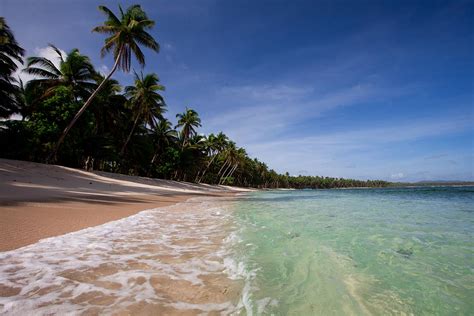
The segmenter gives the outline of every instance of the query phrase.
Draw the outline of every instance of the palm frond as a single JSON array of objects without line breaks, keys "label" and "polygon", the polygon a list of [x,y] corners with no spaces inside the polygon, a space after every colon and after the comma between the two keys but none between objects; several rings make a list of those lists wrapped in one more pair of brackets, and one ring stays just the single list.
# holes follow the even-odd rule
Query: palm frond
[{"label": "palm frond", "polygon": [[158,53],[160,49],[160,46],[150,34],[145,31],[141,31],[141,32],[136,33],[134,37],[137,42],[145,46],[146,47],[151,49]]},{"label": "palm frond", "polygon": [[60,70],[53,64],[53,62],[46,58],[42,57],[28,57],[27,60],[27,69],[33,66],[40,66],[51,73],[55,74],[56,76],[60,76],[61,74]]},{"label": "palm frond", "polygon": [[60,77],[57,74],[53,73],[41,68],[31,67],[29,67],[24,69],[23,68],[23,72],[33,75],[45,78],[52,79],[56,79]]},{"label": "palm frond", "polygon": [[120,21],[111,10],[106,7],[107,6],[99,6],[98,9],[104,13],[108,18],[110,22],[112,22],[117,25],[119,25],[121,24]]},{"label": "palm frond", "polygon": [[47,45],[56,52],[59,57],[61,62],[64,62],[63,56],[61,51],[54,45],[50,43]]}]

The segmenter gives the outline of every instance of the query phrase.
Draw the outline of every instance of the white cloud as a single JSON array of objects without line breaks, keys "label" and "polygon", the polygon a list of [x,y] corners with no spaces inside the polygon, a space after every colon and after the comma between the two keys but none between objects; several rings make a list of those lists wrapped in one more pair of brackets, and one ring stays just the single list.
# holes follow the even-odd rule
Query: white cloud
[{"label": "white cloud", "polygon": [[282,101],[287,101],[299,99],[307,96],[314,90],[310,87],[297,87],[285,85],[274,85],[264,84],[266,85],[254,86],[235,86],[222,88],[218,93],[223,97],[229,97],[242,99],[242,100],[263,102]]},{"label": "white cloud", "polygon": [[375,87],[369,84],[359,84],[322,95],[315,95],[313,87],[304,87],[284,85],[267,85],[256,86],[239,86],[225,87],[216,92],[216,103],[225,104],[235,110],[206,118],[204,126],[211,131],[221,130],[239,142],[246,143],[260,139],[267,140],[284,132],[287,127],[297,125],[300,121],[320,116],[324,112],[342,106],[350,106],[377,95]]},{"label": "white cloud", "polygon": [[401,179],[405,177],[404,173],[400,172],[392,174],[391,174],[390,178],[396,180],[397,180]]},{"label": "white cloud", "polygon": [[[276,168],[281,172],[288,171],[294,173],[301,169],[308,170],[310,174],[364,178],[374,178],[386,174],[386,168],[412,168],[416,165],[426,165],[425,154],[419,157],[406,157],[402,159],[395,158],[400,146],[409,146],[412,142],[439,136],[452,134],[472,129],[469,119],[462,117],[451,117],[440,120],[417,120],[402,122],[393,122],[381,127],[373,127],[361,129],[354,128],[339,132],[326,133],[315,136],[304,136],[298,135],[287,137],[280,135],[275,138],[265,140],[257,139],[244,144],[250,154],[268,163],[270,167]],[[391,173],[385,177],[390,178]]]},{"label": "white cloud", "polygon": [[109,74],[110,70],[108,66],[104,64],[102,64],[99,68],[99,70],[98,68],[100,74],[104,76],[107,76]]},{"label": "white cloud", "polygon": [[174,45],[168,42],[167,42],[163,44],[163,48],[166,50],[171,51],[175,51],[176,49]]},{"label": "white cloud", "polygon": [[[58,55],[51,47],[47,46],[48,47],[37,47],[33,50],[33,54],[31,56],[39,57],[43,57],[48,59],[52,61],[55,66],[59,68],[60,63],[60,59]],[[13,77],[21,80],[25,83],[36,77],[31,75],[30,75],[22,71],[26,66],[26,60],[25,58],[24,65],[18,64],[18,70],[14,73]],[[63,58],[67,57],[66,51],[59,49]]]}]

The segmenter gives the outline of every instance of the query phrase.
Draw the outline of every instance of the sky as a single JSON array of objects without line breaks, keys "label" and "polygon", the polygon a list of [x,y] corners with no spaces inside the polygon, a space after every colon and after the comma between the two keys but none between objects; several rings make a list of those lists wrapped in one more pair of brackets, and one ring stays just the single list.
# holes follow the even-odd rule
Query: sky
[{"label": "sky", "polygon": [[[269,167],[283,173],[397,181],[446,180],[474,180],[474,1],[339,1],[271,1],[267,0],[257,1],[120,1],[123,8],[138,2],[156,24],[151,33],[161,45],[159,55],[147,50],[145,69],[134,63],[136,71],[157,73],[166,90],[163,94],[168,108],[166,116],[175,122],[175,115],[188,107],[195,109],[201,117],[203,126],[198,132],[205,134],[222,131],[247,151],[249,155],[267,163]],[[94,27],[106,19],[96,7],[103,4],[118,13],[118,1],[41,0],[0,0],[0,15],[5,17],[20,44],[27,50],[27,55],[55,56],[46,47],[51,42],[66,53],[74,48],[89,56],[98,69],[106,73],[113,64],[112,56],[99,57],[105,36],[90,31]],[[133,74],[118,73],[113,76],[125,85],[132,84]]]}]

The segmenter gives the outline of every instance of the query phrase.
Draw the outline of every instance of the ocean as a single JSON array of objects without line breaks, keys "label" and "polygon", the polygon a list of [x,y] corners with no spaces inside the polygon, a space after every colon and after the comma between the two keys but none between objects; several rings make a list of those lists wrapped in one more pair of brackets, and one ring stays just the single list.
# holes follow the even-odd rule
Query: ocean
[{"label": "ocean", "polygon": [[310,315],[474,315],[474,187],[423,187],[415,188],[273,191],[252,193],[235,206],[234,215],[239,227],[236,237],[239,241],[234,244],[234,254],[245,268],[243,274],[248,281],[245,306],[247,314]]},{"label": "ocean", "polygon": [[233,198],[195,198],[173,206],[147,210],[127,218],[60,236],[44,239],[35,244],[0,254],[0,315],[94,315],[98,314],[149,315],[163,314],[176,315],[218,314],[225,315],[474,315],[474,187],[425,187],[410,188],[271,191],[252,192]]}]

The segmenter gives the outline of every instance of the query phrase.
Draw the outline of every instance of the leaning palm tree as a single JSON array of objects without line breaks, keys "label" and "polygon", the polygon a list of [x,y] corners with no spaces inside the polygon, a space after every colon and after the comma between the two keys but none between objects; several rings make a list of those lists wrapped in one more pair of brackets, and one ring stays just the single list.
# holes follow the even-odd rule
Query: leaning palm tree
[{"label": "leaning palm tree", "polygon": [[175,116],[178,118],[178,123],[175,128],[181,127],[181,136],[183,140],[182,146],[183,148],[192,136],[196,135],[196,128],[201,127],[201,120],[199,117],[197,112],[191,109],[186,108],[186,111]]},{"label": "leaning palm tree", "polygon": [[170,121],[166,119],[162,119],[154,128],[152,136],[155,150],[151,161],[149,165],[153,165],[158,157],[159,152],[163,150],[165,147],[174,142],[178,139],[178,136],[176,130],[174,130]]},{"label": "leaning palm tree", "polygon": [[125,89],[125,95],[131,99],[129,100],[135,115],[135,119],[131,130],[122,148],[120,153],[123,154],[131,138],[140,119],[150,126],[155,127],[158,119],[162,119],[162,114],[165,110],[165,105],[163,97],[157,92],[165,89],[159,82],[158,76],[155,73],[144,76],[142,72],[140,76],[135,72],[135,86],[127,86]]},{"label": "leaning palm tree", "polygon": [[0,17],[0,117],[8,117],[17,110],[16,100],[16,96],[19,91],[18,87],[14,84],[16,81],[12,76],[18,67],[16,63],[23,63],[24,50],[17,43],[11,30],[3,17]]},{"label": "leaning palm tree", "polygon": [[27,83],[30,89],[34,89],[41,92],[39,96],[41,98],[47,97],[53,93],[56,87],[61,86],[65,86],[70,88],[75,98],[80,97],[85,98],[96,86],[94,79],[96,73],[89,57],[81,54],[78,49],[73,49],[64,57],[62,52],[55,46],[49,43],[49,47],[56,53],[59,60],[59,67],[57,67],[53,61],[44,57],[31,57],[27,58],[26,67],[23,71],[36,77]]},{"label": "leaning palm tree", "polygon": [[146,31],[153,27],[155,22],[147,17],[146,13],[142,10],[140,5],[132,5],[124,12],[120,6],[120,19],[109,9],[104,6],[99,6],[99,10],[103,12],[107,18],[103,25],[95,27],[92,31],[108,35],[101,51],[102,57],[109,52],[113,51],[115,61],[113,67],[109,73],[90,96],[65,129],[59,139],[52,154],[52,158],[56,157],[57,152],[69,131],[78,119],[87,108],[108,79],[112,76],[115,71],[119,68],[126,72],[130,72],[132,52],[141,66],[145,66],[145,58],[143,53],[139,46],[139,44],[149,48],[156,52],[159,52],[159,45],[151,35]]},{"label": "leaning palm tree", "polygon": [[211,157],[207,164],[205,168],[197,177],[195,182],[201,183],[206,173],[216,158],[226,147],[229,140],[227,136],[221,132],[217,135],[211,134],[209,135],[206,142],[207,152]]}]

